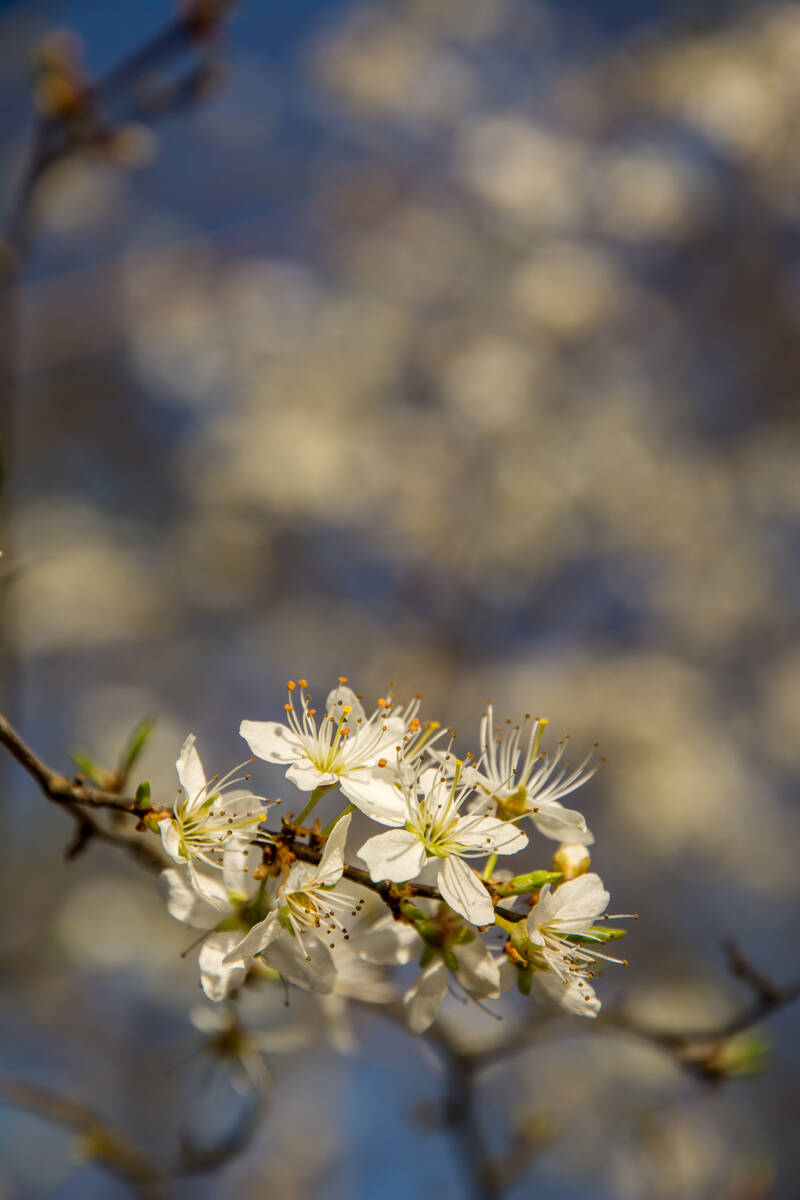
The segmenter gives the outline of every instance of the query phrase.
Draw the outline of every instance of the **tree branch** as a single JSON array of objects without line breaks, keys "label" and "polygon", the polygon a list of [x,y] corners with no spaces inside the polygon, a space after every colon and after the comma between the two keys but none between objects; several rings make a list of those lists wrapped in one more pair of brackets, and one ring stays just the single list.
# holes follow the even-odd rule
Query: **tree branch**
[{"label": "tree branch", "polygon": [[23,740],[4,715],[0,714],[0,744],[4,745],[18,762],[36,781],[45,795],[55,803],[84,805],[92,808],[111,809],[142,817],[151,811],[137,804],[135,798],[121,796],[113,792],[71,780],[46,765]]},{"label": "tree branch", "polygon": [[[342,873],[343,877],[376,893],[394,911],[403,898],[402,889],[386,881],[374,881],[366,871],[353,867],[345,866]],[[294,841],[289,835],[288,844],[293,854],[302,861],[315,865],[321,861],[322,849]],[[419,897],[444,902],[442,895],[438,889],[429,885],[418,883],[412,883],[402,886],[408,889],[408,898]],[[497,905],[496,912],[507,920],[517,922],[527,914],[518,913]]]},{"label": "tree branch", "polygon": [[130,1184],[136,1194],[154,1200],[164,1194],[160,1185],[187,1175],[211,1172],[231,1160],[247,1146],[259,1125],[265,1111],[263,1102],[259,1103],[226,1139],[217,1146],[206,1148],[196,1146],[184,1138],[181,1150],[173,1161],[159,1162],[147,1157],[104,1122],[91,1108],[40,1085],[18,1079],[0,1071],[0,1101],[18,1109],[22,1109],[60,1126],[74,1131],[81,1139],[86,1157],[116,1177]]}]

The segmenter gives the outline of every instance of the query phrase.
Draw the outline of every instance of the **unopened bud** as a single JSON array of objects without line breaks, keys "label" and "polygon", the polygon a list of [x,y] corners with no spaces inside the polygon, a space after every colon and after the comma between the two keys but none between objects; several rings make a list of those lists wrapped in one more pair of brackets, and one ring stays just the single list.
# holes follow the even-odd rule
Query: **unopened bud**
[{"label": "unopened bud", "polygon": [[591,858],[588,850],[585,845],[574,843],[561,843],[555,853],[552,860],[553,868],[562,874],[564,882],[571,880],[587,872],[591,864]]}]

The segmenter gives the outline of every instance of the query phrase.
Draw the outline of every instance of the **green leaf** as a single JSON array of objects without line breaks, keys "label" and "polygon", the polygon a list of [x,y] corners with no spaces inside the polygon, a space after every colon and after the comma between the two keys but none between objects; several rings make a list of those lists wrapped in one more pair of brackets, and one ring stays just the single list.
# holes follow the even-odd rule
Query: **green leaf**
[{"label": "green leaf", "polygon": [[716,1074],[731,1076],[747,1076],[763,1072],[769,1063],[770,1040],[761,1030],[750,1030],[726,1040],[708,1064]]},{"label": "green leaf", "polygon": [[519,992],[526,996],[530,994],[531,990],[533,975],[533,967],[526,966],[518,969],[517,976],[517,984]]},{"label": "green leaf", "polygon": [[88,754],[82,751],[72,751],[69,756],[81,774],[96,783],[99,783],[99,776],[104,774],[103,768],[98,765]]},{"label": "green leaf", "polygon": [[151,789],[148,781],[141,781],[137,787],[135,797],[137,807],[145,810],[151,808]]},{"label": "green leaf", "polygon": [[129,737],[120,757],[118,771],[122,778],[126,777],[141,755],[155,727],[155,721],[149,717],[144,717],[135,727]]}]

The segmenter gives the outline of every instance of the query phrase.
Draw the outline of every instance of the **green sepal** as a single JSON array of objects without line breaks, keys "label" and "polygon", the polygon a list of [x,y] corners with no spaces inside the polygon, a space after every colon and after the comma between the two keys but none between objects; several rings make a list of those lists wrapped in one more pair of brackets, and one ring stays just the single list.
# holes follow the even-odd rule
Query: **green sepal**
[{"label": "green sepal", "polygon": [[416,926],[420,923],[429,922],[430,919],[428,915],[414,905],[411,901],[403,900],[401,903],[401,911],[404,917],[409,918]]},{"label": "green sepal", "polygon": [[471,942],[475,939],[476,935],[475,931],[464,925],[458,932],[453,940],[453,944],[458,945],[463,945]]},{"label": "green sepal", "polygon": [[135,795],[136,807],[145,811],[151,807],[151,790],[149,781],[141,781],[137,787]]},{"label": "green sepal", "polygon": [[245,928],[249,928],[241,920],[239,914],[233,914],[220,921],[215,927],[215,932],[238,930]]},{"label": "green sepal", "polygon": [[516,876],[507,882],[494,885],[494,891],[501,897],[524,894],[541,888],[547,883],[555,884],[561,881],[563,873],[544,870],[539,870]]},{"label": "green sepal", "polygon": [[458,962],[452,949],[447,946],[442,946],[441,951],[442,957],[447,968],[451,973],[455,974],[458,969]]},{"label": "green sepal", "polygon": [[627,935],[628,930],[619,928],[604,926],[594,926],[585,933],[573,933],[565,935],[568,940],[583,944],[592,945],[598,942],[605,943],[619,939]]},{"label": "green sepal", "polygon": [[427,942],[423,948],[419,962],[420,967],[424,969],[434,958],[436,954],[436,948],[428,943]]},{"label": "green sepal", "polygon": [[517,984],[519,992],[526,996],[530,995],[533,977],[533,968],[530,966],[525,966],[517,969]]}]

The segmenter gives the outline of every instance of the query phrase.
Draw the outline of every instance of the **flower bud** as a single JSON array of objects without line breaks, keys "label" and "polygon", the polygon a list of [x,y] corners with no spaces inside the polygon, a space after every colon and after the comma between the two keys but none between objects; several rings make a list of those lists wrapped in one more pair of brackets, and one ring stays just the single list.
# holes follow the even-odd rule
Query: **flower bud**
[{"label": "flower bud", "polygon": [[586,845],[574,843],[561,843],[553,856],[552,863],[554,870],[561,872],[564,882],[571,880],[587,872],[591,864],[591,858]]}]

